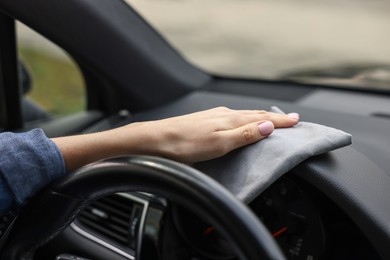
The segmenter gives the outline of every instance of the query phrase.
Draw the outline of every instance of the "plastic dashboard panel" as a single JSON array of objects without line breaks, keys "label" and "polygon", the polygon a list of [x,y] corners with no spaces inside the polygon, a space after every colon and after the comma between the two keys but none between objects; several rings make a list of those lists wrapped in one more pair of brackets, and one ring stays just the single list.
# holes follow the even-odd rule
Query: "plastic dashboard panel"
[{"label": "plastic dashboard panel", "polygon": [[277,106],[286,112],[298,112],[301,116],[301,120],[321,124],[328,126],[337,128],[346,132],[352,134],[352,147],[370,159],[390,176],[390,153],[389,149],[390,145],[390,138],[388,138],[388,131],[390,128],[390,120],[382,118],[365,116],[347,113],[342,111],[337,112],[315,108],[302,106],[298,103],[287,102],[274,99],[243,96],[201,91],[197,91],[165,106],[145,112],[134,114],[131,121],[151,120],[189,113],[200,110],[207,109],[217,106],[226,106],[235,109],[262,109],[269,110],[271,106]]},{"label": "plastic dashboard panel", "polygon": [[[316,90],[299,99],[298,103],[302,106],[312,108],[320,108],[324,110],[335,111],[342,111],[346,113],[351,114],[366,116],[371,116],[386,117],[390,118],[390,105],[389,98],[381,95],[369,95],[366,93],[353,93],[345,91],[339,90],[329,90],[319,89],[321,90]],[[346,102],[346,100],[353,100],[353,102]]]},{"label": "plastic dashboard panel", "polygon": [[388,202],[390,179],[386,174],[368,159],[350,147],[337,150],[325,155],[314,157],[302,164],[291,172],[304,179],[321,191],[344,210],[359,227],[371,242],[383,259],[388,259],[390,255],[388,248],[390,241],[390,227],[389,223],[390,215],[390,206]]},{"label": "plastic dashboard panel", "polygon": [[390,205],[388,201],[390,194],[389,158],[390,152],[390,140],[387,136],[390,125],[390,121],[385,119],[360,116],[302,107],[295,104],[273,100],[206,92],[196,92],[164,107],[146,112],[134,115],[133,120],[138,121],[162,118],[223,105],[231,108],[244,109],[268,109],[271,105],[276,105],[287,111],[299,112],[303,121],[310,121],[338,128],[352,134],[353,138],[352,146],[333,151],[327,154],[310,159],[293,170],[302,178],[306,180],[329,197],[344,210],[366,235],[384,259],[390,259],[390,253],[387,247],[390,243]]},{"label": "plastic dashboard panel", "polygon": [[[295,111],[301,114],[302,120],[325,124],[350,132],[353,136],[353,144],[349,147],[342,148],[320,156],[313,157],[293,169],[289,174],[293,174],[307,182],[333,201],[348,215],[371,242],[383,259],[390,259],[390,254],[388,247],[390,240],[390,205],[388,201],[390,194],[390,179],[388,167],[390,142],[386,137],[390,125],[390,121],[379,118],[373,118],[302,107],[300,105],[281,101],[209,92],[196,92],[158,109],[150,110],[146,112],[133,114],[121,120],[114,120],[110,119],[105,123],[100,122],[97,130],[95,126],[90,131],[102,130],[125,124],[134,121],[150,120],[173,116],[222,105],[234,108],[251,109],[255,108],[266,109],[275,104],[286,111]],[[91,247],[96,247],[96,252],[110,255],[109,249],[101,248],[89,242]],[[64,234],[72,240],[83,238],[74,235],[68,228]],[[370,127],[373,123],[378,127]],[[124,258],[117,256],[119,260]]]}]

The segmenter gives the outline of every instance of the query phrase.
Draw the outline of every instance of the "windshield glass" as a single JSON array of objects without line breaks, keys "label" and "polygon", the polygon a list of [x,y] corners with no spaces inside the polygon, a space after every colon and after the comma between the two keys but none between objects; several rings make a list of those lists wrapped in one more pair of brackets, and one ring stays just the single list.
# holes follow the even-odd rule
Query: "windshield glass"
[{"label": "windshield glass", "polygon": [[128,0],[131,6],[141,13],[158,31],[190,61],[197,66],[214,74],[231,76],[297,80],[312,83],[359,87],[390,88],[390,0],[330,0],[326,1],[316,0],[193,0]]}]

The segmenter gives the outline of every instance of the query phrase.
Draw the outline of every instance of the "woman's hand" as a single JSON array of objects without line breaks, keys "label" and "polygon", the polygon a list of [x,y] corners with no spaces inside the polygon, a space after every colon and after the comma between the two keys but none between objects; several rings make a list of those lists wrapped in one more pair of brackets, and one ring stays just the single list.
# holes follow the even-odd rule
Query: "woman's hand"
[{"label": "woman's hand", "polygon": [[[235,149],[258,141],[270,135],[275,127],[290,127],[298,122],[298,114],[293,114],[289,116],[272,113],[264,111],[252,110],[233,110],[223,107],[220,107],[212,109],[177,117],[173,117],[167,119],[142,123],[137,123],[139,128],[139,132],[145,134],[145,140],[143,141],[146,145],[139,144],[139,148],[143,148],[142,154],[156,154],[165,157],[184,162],[193,162],[202,161],[219,157]],[[126,126],[124,129],[119,129],[126,131]]]},{"label": "woman's hand", "polygon": [[161,156],[183,162],[195,162],[207,160],[219,157],[237,148],[254,143],[270,135],[276,127],[291,127],[299,121],[299,115],[295,113],[284,115],[258,110],[233,110],[222,107],[212,109],[181,116],[152,121],[134,123],[118,128],[99,133],[77,136],[58,138],[53,139],[63,154],[68,170],[72,170],[91,162],[108,157],[129,154],[144,154]]}]

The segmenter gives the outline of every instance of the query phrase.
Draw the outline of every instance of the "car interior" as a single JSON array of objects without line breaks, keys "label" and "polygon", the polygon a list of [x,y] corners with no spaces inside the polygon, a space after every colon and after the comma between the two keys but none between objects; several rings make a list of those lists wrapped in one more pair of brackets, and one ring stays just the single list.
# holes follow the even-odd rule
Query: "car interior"
[{"label": "car interior", "polygon": [[[208,168],[196,165],[184,165],[167,159],[140,155],[112,158],[87,166],[56,181],[36,196],[16,218],[3,217],[1,226],[0,259],[85,259],[96,260],[161,259],[169,260],[194,259],[390,259],[390,137],[390,92],[385,89],[355,88],[295,81],[232,77],[209,73],[188,62],[173,46],[136,11],[122,0],[70,0],[64,1],[42,0],[0,0],[0,131],[24,131],[41,127],[49,137],[53,137],[102,131],[135,122],[165,118],[220,106],[236,109],[268,109],[273,106],[299,113],[302,120],[343,130],[352,135],[352,144],[305,160],[268,186],[252,201],[243,203],[217,181],[208,176]],[[59,46],[76,62],[82,73],[86,88],[86,110],[61,117],[51,116],[24,96],[30,85],[28,70],[18,58],[15,31],[15,21],[23,23]],[[219,161],[221,167],[230,157],[222,157]]]}]

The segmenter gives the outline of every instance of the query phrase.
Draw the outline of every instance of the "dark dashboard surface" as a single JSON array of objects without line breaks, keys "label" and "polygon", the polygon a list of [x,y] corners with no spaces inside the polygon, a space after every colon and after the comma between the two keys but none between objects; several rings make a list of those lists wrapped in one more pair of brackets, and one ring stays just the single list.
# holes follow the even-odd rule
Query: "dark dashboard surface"
[{"label": "dark dashboard surface", "polygon": [[[135,115],[134,120],[147,120],[175,115],[178,111],[185,113],[221,105],[239,109],[250,109],[256,107],[267,109],[274,105],[285,111],[292,111],[300,113],[302,121],[307,121],[322,124],[340,129],[352,134],[352,145],[309,160],[297,168],[302,167],[307,174],[300,173],[299,176],[309,182],[329,197],[352,217],[358,225],[366,234],[375,246],[380,249],[381,253],[389,258],[389,252],[385,245],[390,242],[390,226],[388,225],[390,217],[390,206],[386,199],[390,196],[389,156],[390,138],[388,138],[388,129],[390,129],[390,123],[388,119],[372,116],[352,114],[341,111],[337,112],[333,111],[303,106],[299,105],[299,100],[293,103],[284,101],[219,93],[201,92],[196,92],[157,110]],[[341,91],[334,91],[334,96],[338,95]],[[357,109],[360,104],[356,104]]]},{"label": "dark dashboard surface", "polygon": [[[390,206],[387,202],[390,190],[389,163],[390,146],[387,131],[390,127],[390,121],[386,119],[306,107],[289,102],[203,91],[191,94],[160,108],[130,115],[124,120],[108,120],[114,124],[102,121],[89,130],[95,131],[108,126],[113,127],[134,121],[157,119],[222,105],[241,109],[257,107],[265,109],[275,104],[286,111],[300,112],[302,120],[323,124],[341,129],[352,134],[354,142],[351,146],[339,149],[326,154],[311,158],[293,169],[249,205],[276,238],[287,256],[292,259],[340,259],[360,257],[372,259],[390,257],[387,246],[390,242],[390,231],[388,223],[390,216]],[[183,251],[172,250],[196,257],[187,259],[227,259],[232,256],[225,241],[206,223],[194,215],[171,209],[171,205],[155,198],[147,197],[146,202],[155,218],[144,220],[152,226],[140,227],[143,246],[127,249],[127,254],[136,256],[136,251],[152,255],[175,246],[184,247]],[[69,248],[77,248],[73,241],[86,238],[69,228],[55,243],[65,245]],[[92,243],[96,249],[96,253],[88,256],[98,258],[102,251],[109,255],[111,259],[127,259],[107,249]],[[158,244],[162,236],[166,236],[173,244]],[[168,259],[186,259],[168,254]],[[130,217],[136,215],[131,209]]]}]

